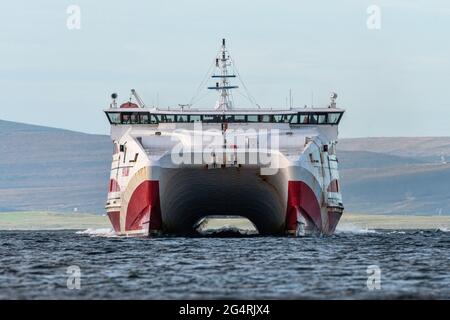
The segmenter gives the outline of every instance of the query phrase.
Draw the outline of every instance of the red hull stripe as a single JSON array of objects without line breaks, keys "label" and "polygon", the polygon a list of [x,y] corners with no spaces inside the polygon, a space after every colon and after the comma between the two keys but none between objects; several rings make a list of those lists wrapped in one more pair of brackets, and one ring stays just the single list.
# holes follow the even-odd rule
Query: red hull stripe
[{"label": "red hull stripe", "polygon": [[342,214],[340,212],[330,211],[328,213],[328,233],[333,233],[335,230],[338,223],[340,219]]},{"label": "red hull stripe", "polygon": [[112,211],[114,212],[109,212],[107,213],[113,227],[115,232],[120,232],[120,211]]},{"label": "red hull stripe", "polygon": [[134,191],[128,203],[126,218],[125,229],[127,231],[136,230],[140,230],[147,227],[146,224],[150,222],[149,228],[150,230],[161,229],[161,217],[159,193],[159,181],[154,181],[146,180],[139,185]]},{"label": "red hull stripe", "polygon": [[312,221],[318,230],[322,230],[322,223],[320,205],[313,190],[305,183],[301,181],[288,181],[288,200],[286,218],[286,226],[287,230],[295,230],[297,225],[297,215],[300,214],[304,216],[306,220]]}]

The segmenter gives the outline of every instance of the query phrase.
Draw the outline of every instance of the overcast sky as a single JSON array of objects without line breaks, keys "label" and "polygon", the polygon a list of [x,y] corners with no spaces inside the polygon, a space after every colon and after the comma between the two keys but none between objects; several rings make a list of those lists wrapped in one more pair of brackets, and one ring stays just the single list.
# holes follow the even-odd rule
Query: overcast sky
[{"label": "overcast sky", "polygon": [[[295,105],[315,104],[323,107],[328,101],[330,90],[339,93],[338,104],[348,110],[341,124],[341,137],[389,136],[450,136],[450,2],[446,0],[386,1],[343,0],[339,1],[211,1],[123,1],[114,4],[110,1],[15,0],[1,2],[0,7],[0,95],[2,100],[0,119],[58,127],[93,133],[108,133],[108,124],[101,110],[109,104],[110,93],[118,91],[120,100],[129,100],[129,88],[135,88],[148,105],[155,103],[158,95],[160,106],[172,106],[190,101],[217,51],[222,37],[227,38],[229,49],[250,92],[261,106],[284,106],[290,88],[293,92]],[[81,9],[81,29],[67,29],[67,7],[74,4]],[[380,29],[369,29],[367,8],[375,3],[381,10]],[[199,103],[199,107],[212,107],[216,96],[212,92]],[[236,105],[246,106],[246,100],[236,93]]]}]

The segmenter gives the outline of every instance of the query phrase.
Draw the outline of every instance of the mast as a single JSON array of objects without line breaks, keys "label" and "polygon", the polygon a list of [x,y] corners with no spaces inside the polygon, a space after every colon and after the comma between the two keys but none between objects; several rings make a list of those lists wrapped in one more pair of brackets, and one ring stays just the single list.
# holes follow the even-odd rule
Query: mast
[{"label": "mast", "polygon": [[219,97],[216,103],[215,109],[220,110],[230,110],[233,108],[232,97],[230,94],[229,90],[238,88],[238,86],[232,85],[228,82],[230,78],[234,78],[237,76],[229,73],[228,68],[231,64],[231,60],[228,52],[226,48],[225,39],[222,39],[222,44],[221,49],[216,59],[216,68],[218,72],[210,76],[214,79],[219,79],[215,86],[207,87],[210,89],[219,91]]}]

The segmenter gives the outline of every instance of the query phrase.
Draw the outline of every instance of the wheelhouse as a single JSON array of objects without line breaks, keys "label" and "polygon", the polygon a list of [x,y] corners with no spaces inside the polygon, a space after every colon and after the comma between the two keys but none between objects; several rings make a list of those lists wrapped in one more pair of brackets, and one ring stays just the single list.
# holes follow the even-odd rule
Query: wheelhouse
[{"label": "wheelhouse", "polygon": [[105,111],[109,121],[113,125],[148,124],[171,123],[192,123],[196,122],[209,123],[287,123],[293,125],[338,125],[343,115],[343,111],[334,110],[332,111],[315,111],[288,113],[246,113],[192,113],[156,113],[141,111]]}]

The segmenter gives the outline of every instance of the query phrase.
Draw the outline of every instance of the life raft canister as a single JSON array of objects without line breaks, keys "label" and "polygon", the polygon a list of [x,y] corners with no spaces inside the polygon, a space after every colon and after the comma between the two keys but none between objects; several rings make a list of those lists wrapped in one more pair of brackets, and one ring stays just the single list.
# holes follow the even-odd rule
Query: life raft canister
[{"label": "life raft canister", "polygon": [[126,102],[122,104],[121,103],[120,108],[136,108],[140,107],[136,104],[131,102]]}]

